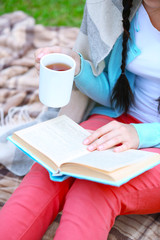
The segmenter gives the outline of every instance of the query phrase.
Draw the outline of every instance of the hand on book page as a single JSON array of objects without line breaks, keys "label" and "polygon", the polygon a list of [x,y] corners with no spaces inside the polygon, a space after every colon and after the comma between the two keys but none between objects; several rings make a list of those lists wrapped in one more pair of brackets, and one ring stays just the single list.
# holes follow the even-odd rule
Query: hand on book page
[{"label": "hand on book page", "polygon": [[111,122],[105,125],[93,132],[92,132],[90,136],[85,139],[83,143],[87,145],[90,145],[86,148],[90,151],[98,150],[100,151],[115,147],[114,150],[116,152],[121,152],[130,149],[137,149],[139,144],[139,138],[136,130],[133,125],[128,124],[124,124],[117,121],[111,121]]},{"label": "hand on book page", "polygon": [[65,179],[65,175],[86,179],[116,186],[118,186],[147,170],[160,163],[160,154],[132,149],[118,153],[115,153],[112,148],[107,150],[101,151],[96,150],[91,152],[86,149],[86,145],[82,143],[90,134],[87,130],[83,128],[72,120],[66,116],[61,116],[16,132],[10,137],[10,140],[25,153],[44,167],[49,171],[52,180],[58,181],[62,181]]}]

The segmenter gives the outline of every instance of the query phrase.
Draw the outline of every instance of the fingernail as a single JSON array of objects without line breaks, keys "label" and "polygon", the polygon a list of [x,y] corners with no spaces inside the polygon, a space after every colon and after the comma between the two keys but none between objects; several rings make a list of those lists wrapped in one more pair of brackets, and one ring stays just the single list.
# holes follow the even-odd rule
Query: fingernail
[{"label": "fingernail", "polygon": [[83,142],[83,144],[88,144],[89,142],[88,138],[87,140],[86,138]]},{"label": "fingernail", "polygon": [[91,144],[90,147],[89,145],[87,149],[91,151],[95,149],[94,148]]},{"label": "fingernail", "polygon": [[105,148],[103,147],[105,146],[101,145],[96,148],[99,150],[103,150]]}]

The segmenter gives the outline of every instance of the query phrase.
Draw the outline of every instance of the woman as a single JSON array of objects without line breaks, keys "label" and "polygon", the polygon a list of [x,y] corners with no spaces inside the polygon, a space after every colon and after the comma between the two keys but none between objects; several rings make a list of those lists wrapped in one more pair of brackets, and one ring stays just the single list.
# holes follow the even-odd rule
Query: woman
[{"label": "woman", "polygon": [[[72,56],[76,61],[75,84],[80,90],[94,100],[98,104],[92,109],[89,119],[81,123],[82,126],[94,132],[83,142],[91,152],[96,149],[100,151],[109,148],[114,147],[114,151],[118,152],[133,148],[146,148],[150,151],[160,152],[160,93],[159,89],[160,79],[160,62],[158,53],[160,49],[160,0],[144,0],[138,9],[130,24],[129,19],[134,1],[130,0],[126,0],[121,3],[123,3],[123,34],[118,37],[113,47],[104,58],[105,66],[97,76],[93,72],[90,63],[84,59],[81,54],[68,49],[56,47],[51,48],[39,49],[36,53],[36,66],[38,70],[40,58],[47,53],[56,52],[62,52]],[[127,214],[142,214],[155,213],[160,211],[160,184],[159,180],[160,174],[160,166],[155,167],[118,188],[92,182],[70,178],[62,183],[58,183],[50,181],[47,171],[38,164],[34,164],[31,170],[23,180],[21,184],[0,212],[0,238],[9,240],[13,239],[17,240],[22,239],[41,239],[49,225],[54,219],[59,211],[63,210],[62,218],[54,239],[59,240],[63,239],[90,240],[106,240],[109,232],[114,223],[116,216]],[[12,225],[12,232],[6,230]]]}]

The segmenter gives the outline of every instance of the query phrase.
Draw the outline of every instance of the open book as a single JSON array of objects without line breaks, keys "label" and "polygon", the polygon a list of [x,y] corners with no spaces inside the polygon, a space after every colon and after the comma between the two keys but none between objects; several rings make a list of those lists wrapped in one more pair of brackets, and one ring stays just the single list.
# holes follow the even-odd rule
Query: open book
[{"label": "open book", "polygon": [[32,158],[43,166],[49,171],[51,179],[57,181],[63,181],[66,177],[71,176],[78,178],[85,179],[115,186],[119,186],[142,173],[155,166],[160,163],[160,154],[137,150],[129,150],[120,153],[116,153],[111,149],[103,151],[97,151],[90,152],[86,149],[87,147],[82,143],[85,138],[91,134],[65,115],[52,119],[16,132],[11,136],[9,138],[14,144]]}]

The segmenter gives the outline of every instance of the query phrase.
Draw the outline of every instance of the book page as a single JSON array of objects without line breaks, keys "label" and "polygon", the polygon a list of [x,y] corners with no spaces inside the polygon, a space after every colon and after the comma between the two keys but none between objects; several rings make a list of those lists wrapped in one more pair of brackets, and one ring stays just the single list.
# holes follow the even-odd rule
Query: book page
[{"label": "book page", "polygon": [[86,146],[82,144],[83,140],[91,134],[88,131],[84,129],[72,120],[67,117],[63,115],[54,119],[46,121],[22,130],[16,132],[15,134],[20,137],[24,141],[40,152],[44,154],[49,158],[55,162],[58,167],[64,162],[71,160],[72,158],[80,156],[89,152],[86,150]]},{"label": "book page", "polygon": [[[151,158],[155,155],[160,155],[155,153],[150,152],[137,150],[131,149],[123,152],[117,153],[114,152],[113,149],[108,149],[110,150],[100,151],[94,151],[82,157],[72,160],[72,162],[77,163],[88,166],[98,169],[110,172],[122,167],[130,165],[138,162],[148,160],[146,159]],[[160,159],[160,156],[157,157]],[[66,164],[66,166],[65,169],[67,166]]]}]

